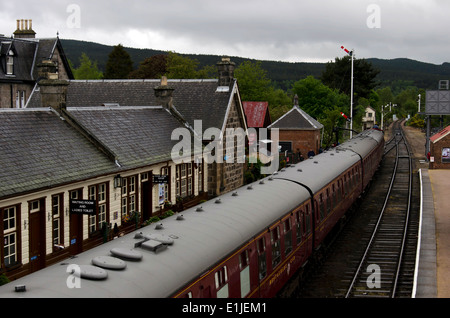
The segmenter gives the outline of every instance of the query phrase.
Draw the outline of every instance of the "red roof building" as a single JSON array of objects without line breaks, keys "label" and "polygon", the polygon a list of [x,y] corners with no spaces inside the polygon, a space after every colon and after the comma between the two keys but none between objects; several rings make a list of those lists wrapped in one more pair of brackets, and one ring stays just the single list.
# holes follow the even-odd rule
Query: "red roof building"
[{"label": "red roof building", "polygon": [[248,101],[243,103],[244,110],[247,122],[247,128],[265,128],[271,124],[271,120],[268,106],[268,102],[250,102]]},{"label": "red roof building", "polygon": [[429,169],[450,169],[450,126],[446,127],[431,137],[430,138],[430,162]]}]

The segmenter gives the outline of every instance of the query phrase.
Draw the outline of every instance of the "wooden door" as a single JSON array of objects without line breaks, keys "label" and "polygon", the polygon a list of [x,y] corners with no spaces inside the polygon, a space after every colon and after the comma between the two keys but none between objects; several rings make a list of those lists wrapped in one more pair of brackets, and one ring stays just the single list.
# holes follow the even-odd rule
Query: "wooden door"
[{"label": "wooden door", "polygon": [[29,244],[30,270],[32,273],[45,267],[46,246],[45,225],[45,217],[46,213],[45,208],[45,199],[40,199],[42,200],[37,200],[30,203],[29,218],[30,225]]},{"label": "wooden door", "polygon": [[150,181],[145,181],[147,182],[142,182],[142,196],[141,194],[142,202],[142,210],[141,208],[142,214],[142,220],[145,221],[149,219],[152,215],[152,182]]}]

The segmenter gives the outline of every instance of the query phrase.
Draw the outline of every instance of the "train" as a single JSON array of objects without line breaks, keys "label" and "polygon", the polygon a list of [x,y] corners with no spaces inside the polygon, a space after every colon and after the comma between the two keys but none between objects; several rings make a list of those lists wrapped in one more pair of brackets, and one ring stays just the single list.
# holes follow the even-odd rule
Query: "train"
[{"label": "train", "polygon": [[374,128],[355,135],[352,139],[302,162],[290,165],[264,178],[147,226],[64,260],[58,263],[13,281],[0,287],[0,298],[16,297],[25,298],[64,298],[121,298],[274,298],[296,272],[308,262],[346,212],[367,188],[382,159],[384,150],[384,133]]}]

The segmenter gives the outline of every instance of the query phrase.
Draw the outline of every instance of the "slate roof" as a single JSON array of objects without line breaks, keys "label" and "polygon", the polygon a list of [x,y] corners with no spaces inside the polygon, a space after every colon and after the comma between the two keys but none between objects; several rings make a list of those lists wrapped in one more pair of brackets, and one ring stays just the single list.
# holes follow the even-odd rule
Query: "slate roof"
[{"label": "slate roof", "polygon": [[0,110],[0,167],[0,197],[4,197],[50,187],[109,173],[118,169],[114,163],[67,123],[51,110],[45,108],[28,110],[23,109],[13,110],[5,109]]},{"label": "slate roof", "polygon": [[[83,107],[100,106],[106,104],[118,104],[121,106],[160,106],[156,100],[154,92],[154,88],[160,85],[160,80],[71,80],[67,89],[67,107]],[[168,79],[168,86],[174,88],[173,95],[173,104],[175,108],[192,127],[195,120],[202,120],[202,124],[203,130],[212,127],[222,129],[226,113],[231,97],[230,93],[218,92],[218,79],[194,80],[172,80]],[[26,107],[40,107],[40,97],[39,90],[37,87],[32,93]]]},{"label": "slate roof", "polygon": [[171,140],[172,131],[177,128],[181,127],[180,123],[165,109],[161,107],[124,107],[86,107],[68,108],[67,110],[76,120],[80,124],[92,134],[103,144],[117,156],[117,161],[123,169],[129,169],[161,162],[171,160],[171,151],[173,147],[179,140]]},{"label": "slate roof", "polygon": [[270,125],[268,128],[275,128],[289,130],[318,130],[323,128],[323,125],[321,124],[301,109],[298,105],[294,105],[292,109]]},{"label": "slate roof", "polygon": [[[58,48],[63,62],[69,78],[73,78],[73,75],[71,71],[59,38],[45,38],[41,39],[31,38],[15,38],[1,37],[0,35],[0,58],[1,62],[0,73],[0,81],[36,81],[38,77],[37,65],[42,62],[42,60],[52,58],[56,48]],[[6,61],[5,56],[11,48],[14,52],[14,76],[6,75]]]},{"label": "slate roof", "polygon": [[67,113],[90,135],[94,136],[100,143],[115,155],[115,160],[99,149],[78,130],[53,110],[47,108],[0,110],[0,167],[0,198],[57,186],[78,181],[171,160],[171,150],[180,139],[171,140],[171,134],[174,129],[181,127],[180,122],[162,107],[81,107],[77,108],[67,108]]}]

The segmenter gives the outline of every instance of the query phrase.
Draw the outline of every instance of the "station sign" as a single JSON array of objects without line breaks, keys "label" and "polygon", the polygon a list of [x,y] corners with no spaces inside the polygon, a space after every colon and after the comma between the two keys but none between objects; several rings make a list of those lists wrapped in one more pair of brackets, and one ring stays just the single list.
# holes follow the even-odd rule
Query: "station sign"
[{"label": "station sign", "polygon": [[70,200],[70,212],[74,214],[83,214],[94,215],[96,210],[96,201],[94,200]]},{"label": "station sign", "polygon": [[165,184],[169,183],[169,176],[167,175],[153,175],[153,183],[157,183],[161,184],[161,183]]}]

